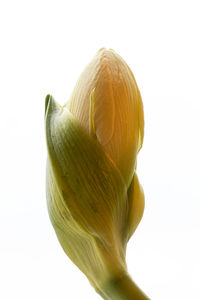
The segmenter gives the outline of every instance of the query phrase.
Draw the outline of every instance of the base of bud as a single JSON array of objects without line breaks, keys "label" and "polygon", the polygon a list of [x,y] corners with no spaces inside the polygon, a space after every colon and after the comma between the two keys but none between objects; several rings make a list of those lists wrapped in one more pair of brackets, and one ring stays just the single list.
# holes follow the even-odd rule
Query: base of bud
[{"label": "base of bud", "polygon": [[97,292],[101,295],[103,299],[108,300],[150,300],[143,292],[134,282],[131,278],[127,273],[126,273],[120,277],[111,279],[101,290],[97,290]]}]

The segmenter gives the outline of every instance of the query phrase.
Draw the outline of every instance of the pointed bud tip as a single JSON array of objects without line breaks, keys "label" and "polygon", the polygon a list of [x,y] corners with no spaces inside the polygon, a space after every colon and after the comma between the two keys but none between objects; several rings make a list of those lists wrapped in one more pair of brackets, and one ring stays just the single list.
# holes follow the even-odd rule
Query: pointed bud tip
[{"label": "pointed bud tip", "polygon": [[103,47],[99,49],[97,53],[101,53],[101,54],[105,53],[109,53],[110,52],[115,53],[115,52],[112,48],[108,48],[108,49],[104,47]]},{"label": "pointed bud tip", "polygon": [[48,114],[49,115],[54,112],[58,111],[63,108],[62,107],[62,106],[56,102],[52,95],[48,94],[45,99],[45,116],[46,118]]},{"label": "pointed bud tip", "polygon": [[48,109],[50,101],[51,96],[49,93],[45,98],[45,116],[46,116]]}]

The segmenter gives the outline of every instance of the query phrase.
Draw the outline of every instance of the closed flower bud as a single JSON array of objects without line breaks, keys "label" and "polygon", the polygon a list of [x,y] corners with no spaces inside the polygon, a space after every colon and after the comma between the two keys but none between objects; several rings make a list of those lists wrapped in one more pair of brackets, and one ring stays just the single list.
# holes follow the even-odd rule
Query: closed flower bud
[{"label": "closed flower bud", "polygon": [[92,90],[94,90],[94,110],[93,112],[94,126],[97,138],[105,151],[113,161],[121,173],[128,187],[132,179],[136,163],[136,156],[138,151],[142,145],[144,127],[142,102],[137,84],[130,69],[124,60],[116,53],[112,50],[107,50],[102,48],[98,52],[82,73],[75,87],[67,107],[85,130],[89,133],[90,96]]},{"label": "closed flower bud", "polygon": [[47,165],[47,201],[49,214],[51,221],[61,245],[67,255],[87,277],[91,284],[104,299],[122,300],[127,299],[148,299],[135,284],[128,275],[125,256],[127,243],[142,218],[144,206],[144,194],[135,171],[136,167],[137,154],[142,145],[144,124],[142,103],[139,91],[132,73],[123,59],[112,50],[101,49],[82,73],[76,85],[69,102],[63,107],[56,103],[52,96],[47,95],[45,106],[45,123],[48,154]]}]

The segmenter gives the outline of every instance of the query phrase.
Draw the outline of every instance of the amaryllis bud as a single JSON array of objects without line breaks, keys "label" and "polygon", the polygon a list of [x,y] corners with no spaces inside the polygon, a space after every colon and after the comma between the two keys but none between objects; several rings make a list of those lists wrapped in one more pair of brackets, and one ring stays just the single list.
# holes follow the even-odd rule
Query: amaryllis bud
[{"label": "amaryllis bud", "polygon": [[48,154],[47,165],[47,200],[49,215],[58,238],[65,252],[81,271],[85,274],[92,285],[103,298],[114,300],[148,299],[128,275],[125,256],[127,243],[142,218],[144,206],[144,194],[135,171],[136,167],[137,154],[142,145],[144,123],[141,97],[132,73],[123,59],[112,50],[101,49],[82,74],[73,92],[69,102],[63,107],[56,103],[52,96],[48,95],[46,99],[45,110],[45,123]]}]

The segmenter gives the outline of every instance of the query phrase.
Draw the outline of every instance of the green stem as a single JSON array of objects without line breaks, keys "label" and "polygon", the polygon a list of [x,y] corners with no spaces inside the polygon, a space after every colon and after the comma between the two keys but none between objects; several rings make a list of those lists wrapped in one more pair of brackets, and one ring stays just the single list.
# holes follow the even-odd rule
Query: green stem
[{"label": "green stem", "polygon": [[147,297],[142,291],[134,282],[128,274],[123,274],[123,276],[119,278],[115,278],[111,280],[110,281],[106,286],[104,286],[102,290],[97,292],[106,300],[147,300],[151,299]]}]

